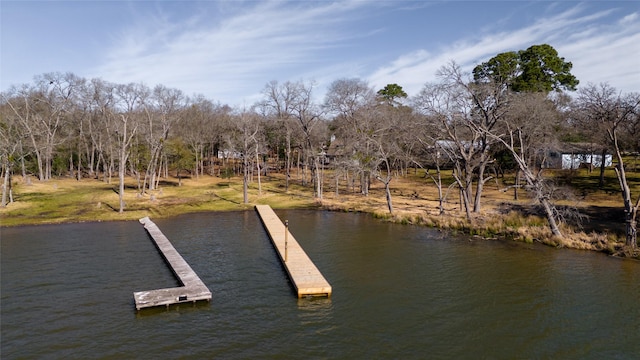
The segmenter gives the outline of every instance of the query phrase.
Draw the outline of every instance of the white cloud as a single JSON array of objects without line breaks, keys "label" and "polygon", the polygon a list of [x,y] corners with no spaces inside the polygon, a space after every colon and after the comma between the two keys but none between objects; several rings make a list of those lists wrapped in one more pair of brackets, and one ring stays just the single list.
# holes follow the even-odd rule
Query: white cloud
[{"label": "white cloud", "polygon": [[187,19],[174,19],[160,11],[155,15],[139,14],[137,25],[116,34],[103,57],[105,61],[88,74],[119,83],[145,81],[149,85],[161,84],[181,89],[188,93],[202,93],[214,100],[235,104],[257,100],[264,85],[271,80],[315,80],[318,85],[318,96],[331,81],[345,77],[358,77],[368,80],[373,87],[380,88],[389,83],[398,83],[411,95],[417,94],[426,81],[434,81],[437,70],[453,60],[467,70],[501,52],[524,49],[535,44],[548,43],[558,50],[559,54],[574,65],[573,72],[582,83],[607,81],[622,91],[640,91],[640,76],[637,58],[640,53],[640,27],[638,13],[621,14],[615,9],[592,12],[584,5],[578,5],[557,14],[558,3],[548,4],[546,15],[519,28],[507,30],[503,27],[518,20],[514,14],[507,18],[491,20],[491,25],[479,30],[469,29],[469,35],[441,48],[429,48],[427,44],[403,47],[407,52],[395,56],[385,64],[372,66],[386,51],[362,54],[350,49],[392,29],[384,29],[378,24],[363,28],[346,27],[361,19],[367,19],[371,9],[388,6],[394,6],[394,2],[365,2],[356,0],[344,2],[217,2],[214,15],[206,2],[202,12]]},{"label": "white cloud", "polygon": [[628,15],[624,17],[620,20],[620,24],[623,25],[630,24],[635,22],[638,20],[639,16],[637,12],[635,12],[633,13]]},{"label": "white cloud", "polygon": [[[547,43],[553,46],[565,60],[573,62],[572,73],[583,83],[608,81],[612,85],[625,92],[640,90],[640,68],[637,60],[640,53],[640,27],[636,21],[636,13],[626,16],[616,25],[603,24],[598,21],[612,14],[613,10],[602,11],[591,14],[582,14],[583,8],[578,6],[551,17],[541,19],[533,24],[514,31],[486,33],[476,37],[461,40],[450,46],[439,51],[434,55],[430,55],[424,50],[400,56],[390,64],[379,68],[369,77],[369,81],[379,87],[389,83],[399,83],[410,95],[417,94],[426,82],[436,81],[436,71],[452,60],[459,64],[464,70],[471,71],[474,66],[502,52],[521,50],[535,44]],[[416,56],[413,54],[424,54],[422,58],[415,62],[405,60]]]},{"label": "white cloud", "polygon": [[321,3],[313,7],[303,2],[283,5],[279,2],[258,2],[252,8],[244,7],[234,14],[232,9],[227,9],[224,19],[213,23],[193,18],[186,25],[178,26],[161,17],[154,17],[118,37],[108,52],[106,62],[93,71],[104,78],[116,82],[129,82],[150,79],[171,87],[188,88],[211,95],[218,100],[230,101],[262,89],[247,89],[247,79],[263,79],[262,85],[276,76],[279,70],[295,67],[301,68],[318,60],[322,53],[342,44],[347,40],[360,35],[341,33],[336,27],[354,14],[350,11],[364,4],[357,2]]}]

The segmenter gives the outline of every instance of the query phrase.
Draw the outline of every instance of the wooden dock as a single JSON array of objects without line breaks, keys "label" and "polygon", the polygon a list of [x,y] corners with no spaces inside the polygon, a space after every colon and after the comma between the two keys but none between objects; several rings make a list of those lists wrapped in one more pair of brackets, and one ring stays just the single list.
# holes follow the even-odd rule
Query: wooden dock
[{"label": "wooden dock", "polygon": [[182,285],[181,287],[159,289],[146,291],[134,292],[135,305],[137,310],[144,308],[174,304],[204,300],[210,301],[212,296],[210,291],[161,231],[156,224],[151,221],[147,216],[139,220],[144,226],[159,250],[177,278]]},{"label": "wooden dock", "polygon": [[297,292],[298,298],[309,296],[323,296],[330,297],[332,292],[332,288],[298,243],[272,209],[269,205],[256,205],[255,208],[258,213],[275,249],[278,254],[291,281]]}]

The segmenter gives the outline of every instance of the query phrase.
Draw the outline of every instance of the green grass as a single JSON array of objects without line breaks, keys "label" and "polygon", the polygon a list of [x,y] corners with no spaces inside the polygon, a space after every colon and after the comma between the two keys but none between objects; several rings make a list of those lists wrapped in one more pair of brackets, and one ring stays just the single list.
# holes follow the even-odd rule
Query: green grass
[{"label": "green grass", "polygon": [[214,177],[204,177],[200,180],[183,179],[184,186],[179,186],[166,180],[159,189],[139,197],[134,183],[128,181],[125,193],[125,208],[123,213],[119,213],[119,197],[116,190],[117,184],[107,184],[99,180],[89,179],[78,181],[70,179],[58,179],[26,185],[17,180],[14,184],[14,202],[0,211],[0,226],[12,226],[29,224],[121,220],[134,220],[145,216],[166,217],[186,213],[208,211],[226,211],[251,209],[254,204],[268,204],[274,207],[301,208],[316,206],[312,197],[307,196],[304,188],[292,186],[290,192],[286,193],[278,187],[276,182],[262,182],[262,195],[258,194],[257,184],[253,182],[249,188],[249,204],[244,204],[241,179],[235,178],[222,180]]},{"label": "green grass", "polygon": [[[555,246],[581,248],[616,253],[620,250],[620,226],[617,213],[622,206],[614,170],[610,169],[605,173],[606,187],[598,189],[598,171],[589,173],[585,168],[569,173],[558,171],[546,171],[546,176],[555,176],[557,183],[578,194],[579,200],[564,200],[558,204],[576,206],[591,216],[590,226],[580,230],[563,223],[563,230],[568,242],[559,241],[551,236],[545,219],[531,211],[533,203],[524,190],[520,192],[520,200],[514,202],[512,192],[500,192],[514,175],[509,173],[497,183],[492,180],[485,185],[482,212],[469,221],[459,209],[457,193],[453,191],[445,205],[446,215],[439,215],[436,187],[430,179],[424,177],[424,171],[411,172],[405,177],[397,177],[391,182],[395,215],[388,214],[382,183],[373,181],[369,197],[346,189],[346,183],[340,184],[340,193],[336,196],[331,173],[327,172],[322,202],[314,198],[312,185],[304,187],[296,180],[290,182],[289,191],[285,191],[283,176],[275,174],[262,179],[262,191],[259,193],[257,181],[249,185],[249,204],[244,204],[241,178],[223,178],[204,176],[199,179],[182,179],[183,186],[178,186],[177,179],[163,180],[160,189],[139,196],[133,179],[128,179],[125,194],[125,213],[119,213],[117,183],[108,184],[99,180],[85,179],[78,181],[66,178],[41,182],[33,181],[31,185],[23,184],[19,178],[14,181],[14,203],[0,209],[0,226],[7,226],[48,223],[120,220],[135,220],[147,216],[155,218],[195,212],[245,210],[252,209],[255,204],[266,204],[276,208],[317,208],[368,213],[378,219],[406,224],[416,224],[491,238],[499,237],[529,242],[540,242]],[[640,194],[640,173],[629,171],[628,176],[633,196]],[[444,171],[443,184],[452,181],[450,171]]]}]

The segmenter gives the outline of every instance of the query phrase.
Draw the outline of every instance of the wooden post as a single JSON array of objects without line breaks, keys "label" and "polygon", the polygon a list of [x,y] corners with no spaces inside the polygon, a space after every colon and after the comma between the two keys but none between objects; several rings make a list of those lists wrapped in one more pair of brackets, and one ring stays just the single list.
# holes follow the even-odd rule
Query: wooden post
[{"label": "wooden post", "polygon": [[288,220],[285,220],[285,262],[287,262],[288,252]]}]

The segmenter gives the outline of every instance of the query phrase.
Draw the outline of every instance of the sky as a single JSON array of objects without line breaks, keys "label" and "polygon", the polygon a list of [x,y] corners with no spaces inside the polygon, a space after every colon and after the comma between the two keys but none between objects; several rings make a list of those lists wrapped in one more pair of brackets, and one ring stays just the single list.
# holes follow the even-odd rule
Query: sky
[{"label": "sky", "polygon": [[302,81],[315,84],[314,96],[321,102],[328,86],[336,79],[361,78],[376,90],[393,83],[400,85],[411,96],[416,95],[426,83],[438,81],[437,70],[453,61],[466,71],[502,52],[523,50],[535,44],[550,44],[566,60],[573,64],[572,72],[583,85],[607,82],[621,92],[640,92],[640,1],[354,1],[245,1],[237,0],[215,1],[57,1],[1,0],[0,5],[0,91],[6,91],[13,85],[32,83],[35,76],[51,72],[71,72],[86,79],[97,78],[116,83],[141,82],[150,87],[160,84],[183,91],[188,96],[200,94],[216,102],[238,107],[249,106],[262,98],[262,91],[268,82]]}]

